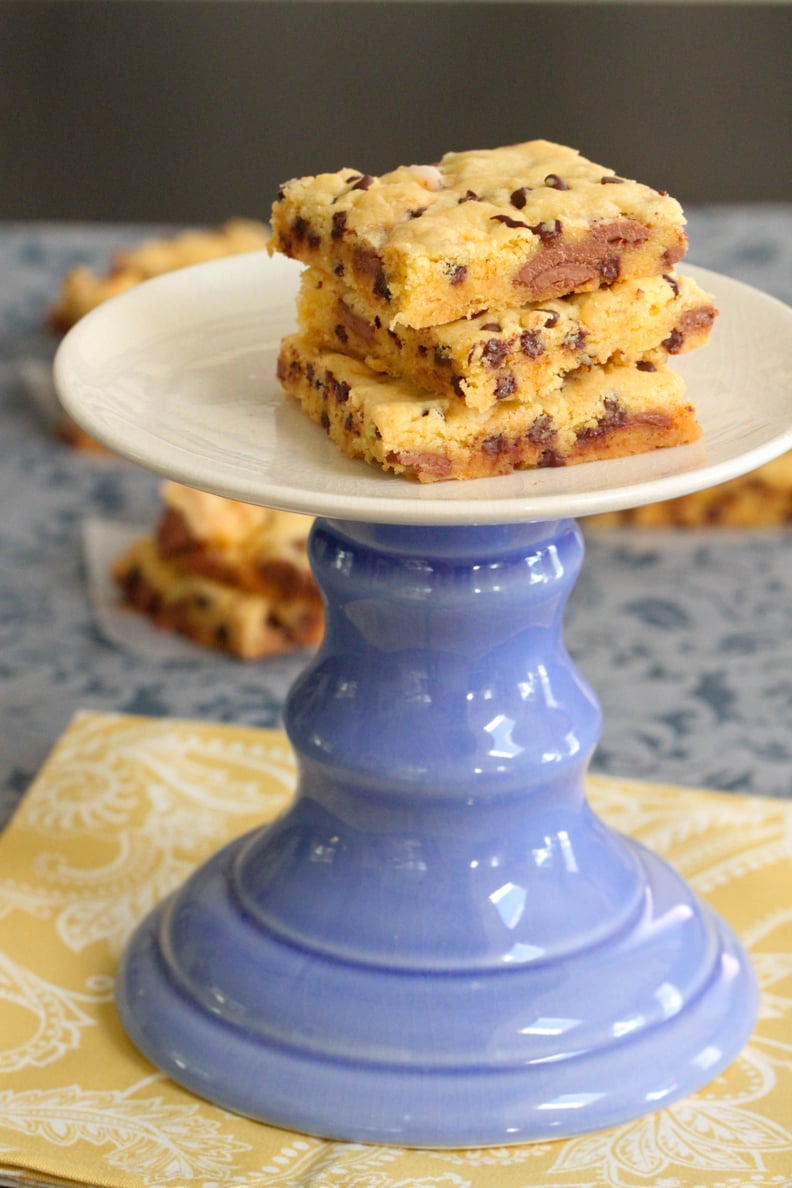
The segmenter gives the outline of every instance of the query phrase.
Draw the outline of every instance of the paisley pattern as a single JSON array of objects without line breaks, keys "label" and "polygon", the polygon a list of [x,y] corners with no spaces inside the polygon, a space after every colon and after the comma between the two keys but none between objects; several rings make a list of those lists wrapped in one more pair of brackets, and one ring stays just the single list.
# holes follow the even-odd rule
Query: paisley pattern
[{"label": "paisley pattern", "polygon": [[112,1005],[113,972],[119,947],[142,912],[223,841],[275,815],[290,798],[295,770],[285,736],[273,730],[86,711],[72,721],[0,841],[0,1169],[44,1183],[103,1184],[110,1188],[485,1188],[690,1188],[791,1188],[792,1172],[792,806],[779,799],[701,792],[600,776],[590,777],[591,802],[607,821],[665,855],[737,929],[752,955],[762,990],[761,1016],[753,1038],[734,1065],[701,1092],[657,1113],[612,1129],[563,1141],[473,1150],[430,1151],[326,1142],[249,1122],[198,1100],[153,1070],[127,1042]]}]

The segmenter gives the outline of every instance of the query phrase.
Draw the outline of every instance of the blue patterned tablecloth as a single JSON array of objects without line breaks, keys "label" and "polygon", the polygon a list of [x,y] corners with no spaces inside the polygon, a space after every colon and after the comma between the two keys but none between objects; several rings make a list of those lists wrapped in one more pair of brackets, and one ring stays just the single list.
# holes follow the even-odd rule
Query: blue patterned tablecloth
[{"label": "blue patterned tablecloth", "polygon": [[[161,229],[144,227],[20,224],[0,226],[0,749],[0,823],[7,817],[70,718],[84,708],[277,726],[284,695],[304,659],[299,656],[247,664],[203,651],[172,658],[149,658],[116,649],[99,631],[88,599],[81,529],[91,515],[151,525],[159,509],[158,478],[130,464],[71,451],[55,440],[33,407],[25,377],[32,364],[49,365],[57,343],[46,327],[46,313],[65,271],[79,261],[103,268],[114,247],[135,242]],[[621,533],[589,533],[586,563],[569,605],[566,638],[570,651],[602,701],[606,723],[593,768],[621,776],[778,796],[792,796],[792,533]],[[746,281],[792,304],[792,210],[792,206],[699,208],[690,212],[691,261]]]}]

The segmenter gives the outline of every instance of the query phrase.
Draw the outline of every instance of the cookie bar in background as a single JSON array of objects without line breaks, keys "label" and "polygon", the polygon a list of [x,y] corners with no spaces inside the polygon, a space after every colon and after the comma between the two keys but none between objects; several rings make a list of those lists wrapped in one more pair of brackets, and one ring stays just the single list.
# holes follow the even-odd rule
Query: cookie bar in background
[{"label": "cookie bar in background", "polygon": [[377,178],[350,168],[291,180],[282,186],[272,209],[272,240],[269,248],[343,278],[364,305],[369,321],[379,316],[387,328],[432,326],[468,317],[485,309],[511,308],[600,287],[605,282],[666,273],[686,253],[685,219],[680,204],[666,193],[615,175],[613,170],[591,162],[571,148],[541,139],[501,148],[445,154],[437,165],[402,166]]},{"label": "cookie bar in background", "polygon": [[260,222],[244,219],[233,219],[215,229],[189,229],[173,235],[149,240],[134,248],[117,250],[114,254],[106,271],[100,274],[85,266],[77,266],[64,277],[58,297],[49,312],[50,325],[59,333],[64,333],[82,317],[106,300],[128,290],[145,280],[195,264],[266,248],[269,238],[268,228]]},{"label": "cookie bar in background", "polygon": [[616,512],[587,517],[581,521],[585,530],[626,526],[651,529],[659,528],[692,529],[707,527],[749,529],[784,527],[792,524],[792,453],[788,452],[747,474],[703,490],[669,500]]},{"label": "cookie bar in background", "polygon": [[312,518],[248,505],[169,482],[162,487],[163,509],[154,533],[137,541],[114,564],[112,574],[126,605],[149,616],[161,628],[177,631],[199,643],[249,660],[317,645],[323,633],[323,605],[309,566],[306,549]]},{"label": "cookie bar in background", "polygon": [[648,362],[576,369],[557,390],[541,398],[501,401],[483,412],[469,407],[460,398],[439,396],[383,374],[344,354],[319,351],[298,334],[283,340],[277,373],[285,390],[299,401],[305,413],[322,427],[346,456],[374,463],[396,474],[406,474],[423,482],[496,476],[527,467],[556,466],[621,456],[695,440],[700,431],[681,377],[664,365]]},{"label": "cookie bar in background", "polygon": [[578,368],[614,362],[635,363],[648,357],[657,364],[707,343],[716,315],[713,299],[691,278],[673,273],[618,282],[595,291],[506,310],[489,310],[474,317],[419,330],[401,326],[397,331],[386,328],[379,316],[370,322],[355,293],[336,277],[309,267],[303,274],[297,306],[300,329],[306,338],[321,349],[346,353],[364,361],[372,369],[407,380],[441,396],[458,397],[471,407],[483,411],[503,399],[536,400],[559,390],[566,376]]},{"label": "cookie bar in background", "polygon": [[[119,249],[114,254],[105,273],[96,272],[86,266],[77,266],[64,277],[57,299],[48,312],[48,324],[57,334],[64,334],[84,316],[105,301],[122,293],[151,278],[192,265],[267,248],[269,229],[265,224],[254,220],[235,218],[214,229],[190,229],[165,237],[150,239],[132,249]],[[67,444],[77,449],[106,454],[105,448],[67,416],[60,421],[58,436]]]}]

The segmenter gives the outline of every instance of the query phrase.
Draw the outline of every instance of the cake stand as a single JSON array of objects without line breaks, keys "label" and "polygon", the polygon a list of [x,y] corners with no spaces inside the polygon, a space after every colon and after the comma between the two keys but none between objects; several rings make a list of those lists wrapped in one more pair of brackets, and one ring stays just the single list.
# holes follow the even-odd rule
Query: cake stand
[{"label": "cake stand", "polygon": [[117,972],[117,1003],[126,1029],[143,1053],[178,1082],[222,1107],[284,1127],[332,1138],[434,1147],[489,1145],[559,1137],[607,1126],[661,1107],[705,1084],[732,1062],[754,1027],[758,996],[750,963],[730,930],[660,858],[599,820],[585,798],[586,771],[602,726],[597,702],[563,647],[561,616],[582,560],[580,516],[682,494],[748,471],[792,446],[792,311],[769,297],[712,273],[689,268],[722,309],[711,346],[680,361],[705,428],[699,444],[632,458],[485,480],[422,485],[346,460],[280,391],[273,373],[278,341],[292,329],[298,269],[289,261],[255,255],[204,265],[149,282],[90,313],[67,337],[56,356],[56,383],[68,413],[107,446],[154,471],[224,496],[315,515],[309,555],[326,603],[326,638],[289,693],[283,720],[298,761],[297,795],[284,815],[224,847],[139,925]]}]

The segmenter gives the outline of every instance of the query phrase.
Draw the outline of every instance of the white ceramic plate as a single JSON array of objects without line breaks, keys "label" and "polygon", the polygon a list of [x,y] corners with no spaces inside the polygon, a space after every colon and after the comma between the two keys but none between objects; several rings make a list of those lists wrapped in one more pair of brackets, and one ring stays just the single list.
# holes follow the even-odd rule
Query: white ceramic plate
[{"label": "white ceramic plate", "polygon": [[689,266],[685,270],[716,296],[720,312],[710,345],[674,362],[687,382],[704,430],[701,442],[624,459],[586,463],[566,468],[526,471],[497,478],[422,484],[346,458],[281,390],[274,373],[279,340],[295,328],[294,304],[300,267],[288,259],[255,253],[185,269],[148,282],[108,302],[81,320],[60,345],[55,362],[55,380],[64,408],[82,427],[112,450],[152,470],[192,486],[252,503],[313,514],[378,522],[438,524],[491,523],[576,517],[665,499],[713,485],[750,470],[792,447],[792,310],[774,299],[729,278]]}]

